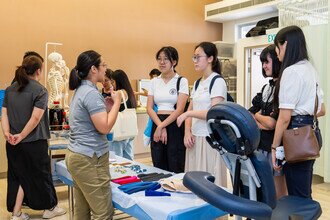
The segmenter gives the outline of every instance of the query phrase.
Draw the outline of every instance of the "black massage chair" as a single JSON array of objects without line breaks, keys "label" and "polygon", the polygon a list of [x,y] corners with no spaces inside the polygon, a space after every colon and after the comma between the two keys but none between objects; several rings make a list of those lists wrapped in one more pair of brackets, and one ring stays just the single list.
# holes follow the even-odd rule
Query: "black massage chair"
[{"label": "black massage chair", "polygon": [[231,174],[233,186],[233,191],[232,193],[214,184],[214,177],[208,173],[196,171],[187,173],[184,177],[183,181],[184,185],[201,198],[212,205],[220,209],[236,216],[236,220],[242,217],[253,219],[267,219],[282,220],[297,219],[311,220],[318,219],[322,212],[321,208],[319,203],[313,200],[294,196],[285,196],[276,201],[276,196],[272,170],[267,158],[261,152],[255,151],[258,145],[260,137],[260,133],[257,124],[249,112],[241,106],[232,102],[225,102],[212,107],[208,112],[207,117],[208,129],[210,136],[206,139],[212,147],[218,150],[220,154]]}]

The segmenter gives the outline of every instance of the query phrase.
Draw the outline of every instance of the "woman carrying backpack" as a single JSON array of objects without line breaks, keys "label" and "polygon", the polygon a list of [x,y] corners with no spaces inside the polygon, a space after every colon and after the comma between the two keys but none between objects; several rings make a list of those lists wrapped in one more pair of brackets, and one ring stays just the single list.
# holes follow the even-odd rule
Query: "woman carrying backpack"
[{"label": "woman carrying backpack", "polygon": [[[208,144],[205,137],[209,135],[206,124],[206,118],[208,110],[214,105],[227,99],[227,87],[225,82],[221,75],[220,66],[220,62],[217,57],[218,53],[216,46],[212,43],[208,42],[203,42],[195,47],[195,51],[192,59],[194,63],[196,71],[202,73],[202,78],[194,83],[194,85],[191,96],[192,100],[187,111],[179,116],[177,120],[178,127],[185,121],[185,128],[184,143],[186,147],[186,156],[185,171],[205,171],[210,173],[215,176],[215,182],[219,185],[226,186],[226,168],[221,158],[219,153]],[[213,84],[211,89],[210,90],[211,84]]]}]

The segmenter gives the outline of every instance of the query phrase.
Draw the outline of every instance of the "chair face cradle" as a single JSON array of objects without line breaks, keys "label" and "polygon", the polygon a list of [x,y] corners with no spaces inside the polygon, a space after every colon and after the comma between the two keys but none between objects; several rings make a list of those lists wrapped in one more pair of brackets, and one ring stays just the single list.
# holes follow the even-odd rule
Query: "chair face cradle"
[{"label": "chair face cradle", "polygon": [[259,129],[254,119],[246,109],[236,103],[228,102],[224,102],[212,107],[207,114],[208,130],[210,135],[207,139],[208,143],[214,148],[218,150],[220,154],[231,174],[233,186],[233,194],[230,193],[214,184],[214,178],[209,173],[196,171],[187,173],[184,177],[183,183],[189,189],[207,202],[222,210],[235,215],[256,219],[309,219],[318,219],[322,212],[319,202],[309,199],[292,196],[286,196],[276,201],[275,187],[272,173],[272,169],[267,159],[262,153],[255,151],[258,147],[260,136]]}]

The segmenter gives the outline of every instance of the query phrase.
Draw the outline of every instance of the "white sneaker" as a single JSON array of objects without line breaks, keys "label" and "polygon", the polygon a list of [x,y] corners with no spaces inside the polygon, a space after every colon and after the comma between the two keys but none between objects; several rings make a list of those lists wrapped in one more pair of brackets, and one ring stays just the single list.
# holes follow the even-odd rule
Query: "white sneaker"
[{"label": "white sneaker", "polygon": [[57,216],[64,215],[66,213],[66,209],[65,211],[64,209],[59,207],[60,206],[56,206],[51,210],[45,210],[43,214],[43,218],[45,219],[49,219]]},{"label": "white sneaker", "polygon": [[21,212],[22,213],[18,216],[13,216],[12,215],[11,220],[29,220],[30,218],[28,214]]}]

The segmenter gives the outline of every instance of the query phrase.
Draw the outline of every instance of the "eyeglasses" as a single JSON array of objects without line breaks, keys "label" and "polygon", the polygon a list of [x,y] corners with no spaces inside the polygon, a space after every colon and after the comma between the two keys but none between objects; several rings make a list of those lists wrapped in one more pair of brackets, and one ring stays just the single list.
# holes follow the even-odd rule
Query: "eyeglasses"
[{"label": "eyeglasses", "polygon": [[206,55],[202,56],[198,55],[194,55],[193,57],[192,55],[192,61],[194,62],[198,62],[201,57],[208,57]]},{"label": "eyeglasses", "polygon": [[171,60],[170,59],[166,57],[164,58],[162,58],[158,57],[157,60],[158,63],[167,63]]}]

